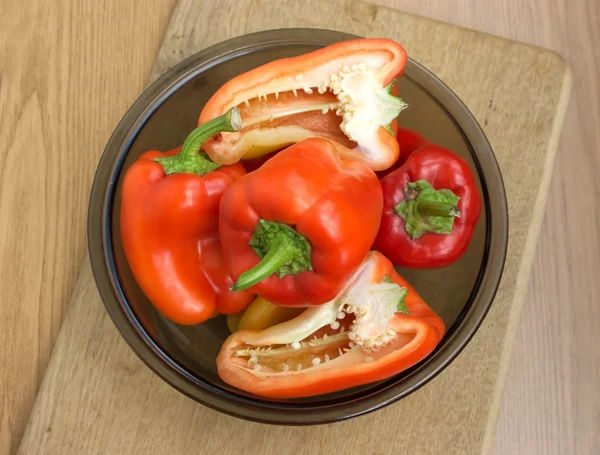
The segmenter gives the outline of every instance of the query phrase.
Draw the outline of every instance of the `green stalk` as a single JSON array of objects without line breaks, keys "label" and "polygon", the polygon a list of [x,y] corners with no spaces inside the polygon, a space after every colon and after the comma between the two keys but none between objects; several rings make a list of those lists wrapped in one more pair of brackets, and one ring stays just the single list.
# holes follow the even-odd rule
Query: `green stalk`
[{"label": "green stalk", "polygon": [[432,201],[417,201],[416,209],[421,216],[434,216],[448,218],[456,217],[460,217],[460,212],[456,206],[451,203]]},{"label": "green stalk", "polygon": [[445,189],[435,190],[430,183],[424,180],[420,180],[413,182],[408,182],[405,189],[405,199],[393,209],[405,222],[405,230],[411,239],[417,239],[426,233],[442,234],[447,235],[451,234],[455,217],[459,218],[461,214],[457,206],[459,199],[451,190]]},{"label": "green stalk", "polygon": [[263,280],[274,273],[276,273],[280,267],[290,261],[294,256],[296,247],[292,241],[284,234],[280,233],[274,238],[272,247],[259,263],[253,268],[241,274],[236,283],[230,287],[230,291],[238,291],[247,289]]},{"label": "green stalk", "polygon": [[192,173],[199,175],[203,175],[220,167],[222,165],[212,161],[205,152],[201,152],[201,148],[204,142],[214,136],[223,132],[234,132],[239,130],[242,126],[242,120],[240,112],[237,107],[233,107],[224,114],[198,127],[191,132],[186,139],[178,155],[174,156],[156,158],[155,161],[162,165],[166,175],[182,172]]},{"label": "green stalk", "polygon": [[238,291],[247,289],[274,274],[281,278],[287,275],[294,275],[307,270],[312,270],[311,257],[311,248],[306,238],[287,225],[261,219],[258,224],[249,243],[249,245],[262,260],[254,267],[241,274],[237,282],[230,287],[230,291]]}]

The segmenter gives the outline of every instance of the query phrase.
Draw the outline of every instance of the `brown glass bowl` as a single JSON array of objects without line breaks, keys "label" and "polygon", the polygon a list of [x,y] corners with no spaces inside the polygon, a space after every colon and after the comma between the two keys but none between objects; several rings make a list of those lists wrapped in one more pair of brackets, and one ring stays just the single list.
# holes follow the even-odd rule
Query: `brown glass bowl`
[{"label": "brown glass bowl", "polygon": [[88,226],[90,258],[96,283],[107,310],[120,333],[146,365],[175,388],[198,402],[231,415],[260,422],[280,424],[315,424],[341,420],[369,412],[407,396],[437,375],[459,354],[477,330],[491,305],[502,274],[507,246],[508,230],[507,206],[501,175],[492,150],[481,128],[466,107],[448,87],[418,63],[409,59],[404,76],[399,81],[399,92],[410,107],[400,115],[399,125],[416,130],[432,141],[456,152],[468,161],[474,171],[484,203],[479,223],[468,251],[458,262],[446,268],[434,270],[418,270],[401,269],[401,273],[444,320],[448,331],[435,351],[427,358],[409,370],[383,381],[326,395],[294,400],[270,400],[251,395],[226,384],[218,377],[215,359],[222,344],[229,334],[224,316],[199,325],[188,327],[173,324],[155,310],[134,280],[123,252],[119,229],[121,184],[125,171],[146,149],[167,150],[182,144],[187,134],[195,127],[203,105],[224,82],[239,74],[272,60],[302,54],[335,42],[357,38],[340,32],[310,29],[286,29],[262,32],[235,38],[205,49],[177,65],[148,88],[126,114],[109,140],[98,167],[90,199]]}]

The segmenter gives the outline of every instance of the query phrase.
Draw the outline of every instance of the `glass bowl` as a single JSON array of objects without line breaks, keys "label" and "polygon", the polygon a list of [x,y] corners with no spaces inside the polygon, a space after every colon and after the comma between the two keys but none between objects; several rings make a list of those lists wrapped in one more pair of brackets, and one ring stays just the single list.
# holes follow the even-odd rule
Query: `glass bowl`
[{"label": "glass bowl", "polygon": [[479,223],[468,251],[458,262],[446,268],[434,270],[398,270],[444,320],[448,333],[430,356],[409,370],[383,381],[326,395],[294,400],[271,400],[257,397],[227,385],[218,377],[215,359],[222,343],[229,334],[225,317],[221,316],[200,325],[188,327],[173,324],[154,309],[133,278],[122,249],[119,228],[121,183],[126,170],[145,150],[169,150],[182,144],[188,132],[194,128],[203,105],[224,82],[241,73],[272,60],[305,53],[335,42],[357,38],[351,35],[333,31],[309,29],[284,29],[256,33],[232,39],[203,50],[180,63],[161,77],[142,94],[122,119],[108,143],[98,166],[90,198],[88,225],[89,252],[95,280],[106,309],[120,333],[143,362],[170,385],[198,402],[231,415],[259,422],[289,425],[315,424],[341,420],[369,412],[401,399],[425,384],[443,370],[462,350],[477,330],[491,305],[502,274],[508,239],[508,214],[502,178],[492,150],[482,130],[467,108],[452,91],[424,67],[409,58],[404,76],[399,79],[399,93],[410,106],[399,117],[400,126],[416,130],[432,141],[457,153],[468,161],[474,171],[484,203]]}]

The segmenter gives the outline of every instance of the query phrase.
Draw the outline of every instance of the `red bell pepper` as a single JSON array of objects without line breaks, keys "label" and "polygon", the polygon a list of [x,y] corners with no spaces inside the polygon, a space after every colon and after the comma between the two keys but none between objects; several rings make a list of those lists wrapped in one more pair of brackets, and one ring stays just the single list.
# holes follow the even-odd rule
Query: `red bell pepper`
[{"label": "red bell pepper", "polygon": [[414,289],[395,271],[391,262],[380,253],[374,251],[369,253],[364,262],[337,297],[325,305],[308,309],[293,319],[263,330],[241,330],[231,335],[224,343],[217,358],[218,375],[227,383],[242,390],[261,396],[280,399],[308,397],[337,391],[385,379],[406,370],[426,358],[440,342],[445,332],[444,322],[422,299]]},{"label": "red bell pepper", "polygon": [[248,288],[272,303],[290,306],[304,306],[321,304],[330,300],[339,292],[345,281],[359,266],[368,252],[377,233],[382,211],[381,187],[375,173],[363,162],[339,159],[339,151],[343,146],[323,138],[312,138],[300,142],[280,152],[255,171],[237,180],[221,199],[219,229],[224,254],[236,283],[232,289],[242,290]]},{"label": "red bell pepper", "polygon": [[395,265],[413,268],[431,268],[444,267],[454,262],[464,254],[470,242],[480,214],[481,202],[476,182],[468,164],[455,153],[434,144],[429,144],[413,152],[402,166],[382,179],[381,183],[384,195],[384,210],[378,235],[372,248],[384,253]]},{"label": "red bell pepper", "polygon": [[253,300],[253,295],[247,292],[231,293],[228,288],[233,282],[226,268],[218,237],[218,212],[221,196],[245,171],[242,165],[222,166],[211,161],[200,149],[205,139],[223,130],[232,131],[239,128],[240,119],[234,110],[198,128],[188,137],[182,147],[165,153],[150,151],[143,154],[127,171],[123,181],[120,226],[122,242],[127,259],[136,281],[152,303],[162,314],[175,323],[187,325],[202,323],[216,312],[228,314],[241,311]]},{"label": "red bell pepper", "polygon": [[403,73],[407,57],[405,50],[397,43],[388,39],[359,39],[337,43],[303,55],[273,61],[238,76],[224,84],[205,105],[199,117],[199,125],[236,106],[241,109],[244,125],[243,129],[235,133],[224,133],[206,142],[205,149],[214,162],[230,164],[242,159],[250,159],[277,150],[306,138],[317,136],[326,137],[349,147],[344,153],[356,159],[363,160],[376,170],[384,169],[395,163],[399,152],[392,128],[400,111],[406,107],[405,103],[395,95],[395,79]]}]

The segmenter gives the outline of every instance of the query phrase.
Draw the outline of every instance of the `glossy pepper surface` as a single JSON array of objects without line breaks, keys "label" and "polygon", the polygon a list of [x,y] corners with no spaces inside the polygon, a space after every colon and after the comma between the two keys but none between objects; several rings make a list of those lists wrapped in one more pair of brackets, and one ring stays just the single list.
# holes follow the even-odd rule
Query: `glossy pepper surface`
[{"label": "glossy pepper surface", "polygon": [[256,170],[237,180],[221,199],[219,229],[224,255],[236,282],[234,289],[249,289],[272,303],[289,306],[305,306],[322,304],[332,299],[340,290],[346,280],[359,266],[370,249],[377,232],[382,211],[382,198],[381,187],[375,174],[364,162],[340,159],[339,149],[344,147],[325,138],[312,138],[300,142],[280,152]]},{"label": "glossy pepper surface", "polygon": [[234,130],[237,119],[230,113],[196,130],[188,138],[183,146],[165,153],[150,151],[143,154],[128,169],[123,181],[120,226],[122,242],[129,265],[137,282],[152,303],[162,314],[175,323],[189,325],[201,323],[218,312],[227,314],[241,311],[252,301],[253,295],[246,292],[231,293],[228,288],[233,282],[226,268],[218,236],[218,212],[220,199],[227,188],[245,173],[243,165],[221,166],[213,163],[199,149],[207,136],[213,135],[225,128]]},{"label": "glossy pepper surface", "polygon": [[378,235],[372,247],[384,254],[396,265],[413,268],[433,268],[444,267],[453,263],[463,255],[469,245],[479,218],[481,209],[481,201],[475,179],[467,162],[451,151],[434,144],[428,144],[411,153],[404,164],[381,180],[384,197],[384,210]]},{"label": "glossy pepper surface", "polygon": [[294,319],[263,330],[241,330],[231,335],[224,343],[217,358],[218,373],[225,382],[238,388],[260,396],[279,399],[308,397],[337,391],[385,379],[406,370],[426,358],[440,342],[445,332],[444,322],[422,299],[414,288],[397,273],[390,261],[378,252],[372,251],[367,257],[359,269],[348,281],[343,291],[334,299],[325,305],[308,309]]},{"label": "glossy pepper surface", "polygon": [[402,76],[408,56],[402,46],[392,40],[372,38],[340,42],[303,55],[273,61],[233,78],[221,87],[205,105],[199,118],[200,125],[236,106],[241,110],[244,126],[239,132],[221,134],[205,143],[205,150],[215,162],[228,164],[262,155],[313,136],[327,137],[349,147],[342,152],[365,162],[376,170],[386,169],[397,160],[399,151],[393,129],[398,115],[407,105],[395,95],[395,78]]}]

